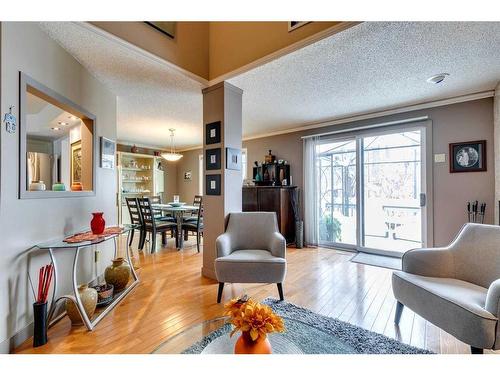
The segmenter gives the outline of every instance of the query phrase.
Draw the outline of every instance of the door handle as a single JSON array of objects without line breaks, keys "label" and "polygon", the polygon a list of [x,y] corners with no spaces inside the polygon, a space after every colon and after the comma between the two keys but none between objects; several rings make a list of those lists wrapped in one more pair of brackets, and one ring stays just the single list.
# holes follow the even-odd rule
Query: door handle
[{"label": "door handle", "polygon": [[424,193],[420,193],[420,207],[425,207],[426,203],[426,194]]}]

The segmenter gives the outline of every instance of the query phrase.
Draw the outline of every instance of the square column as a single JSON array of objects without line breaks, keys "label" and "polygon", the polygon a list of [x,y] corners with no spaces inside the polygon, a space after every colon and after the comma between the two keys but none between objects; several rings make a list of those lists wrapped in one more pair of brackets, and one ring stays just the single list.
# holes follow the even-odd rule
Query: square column
[{"label": "square column", "polygon": [[228,148],[239,150],[238,162],[241,168],[242,127],[242,90],[226,82],[222,82],[203,90],[203,116],[204,128],[203,132],[204,178],[203,184],[204,188],[204,220],[203,261],[202,274],[207,277],[215,279],[214,261],[216,257],[215,241],[217,237],[224,232],[226,220],[229,213],[242,211],[242,170],[227,169],[226,157]]}]

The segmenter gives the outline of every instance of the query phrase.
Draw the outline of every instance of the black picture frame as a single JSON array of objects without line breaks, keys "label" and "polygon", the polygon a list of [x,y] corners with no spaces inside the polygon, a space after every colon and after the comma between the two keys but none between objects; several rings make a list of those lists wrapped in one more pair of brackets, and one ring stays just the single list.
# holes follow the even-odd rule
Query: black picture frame
[{"label": "black picture frame", "polygon": [[205,129],[205,144],[207,145],[216,144],[221,142],[221,121],[218,121],[206,124]]},{"label": "black picture frame", "polygon": [[221,169],[221,149],[219,148],[215,148],[213,149],[206,149],[205,152],[205,166],[206,170],[217,170]]},{"label": "black picture frame", "polygon": [[453,143],[449,143],[449,163],[450,173],[477,172],[487,170],[486,159],[486,140],[481,140],[475,141]]},{"label": "black picture frame", "polygon": [[216,174],[208,175],[208,173],[205,177],[205,194],[208,195],[217,196],[221,195],[221,176],[220,174]]},{"label": "black picture frame", "polygon": [[226,169],[231,170],[241,170],[241,151],[240,149],[227,147],[226,150]]}]

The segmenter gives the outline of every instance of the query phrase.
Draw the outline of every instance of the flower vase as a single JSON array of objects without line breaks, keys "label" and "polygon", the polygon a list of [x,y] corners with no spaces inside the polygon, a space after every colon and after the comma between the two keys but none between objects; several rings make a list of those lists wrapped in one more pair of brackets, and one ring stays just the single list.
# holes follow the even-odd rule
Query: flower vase
[{"label": "flower vase", "polygon": [[128,263],[125,262],[124,258],[120,257],[112,260],[112,265],[108,266],[105,271],[105,282],[114,286],[114,292],[119,292],[123,290],[127,285],[129,281],[130,277],[131,269]]},{"label": "flower vase", "polygon": [[234,350],[234,354],[272,354],[272,348],[267,336],[263,337],[259,335],[258,340],[253,341],[248,331],[243,332],[236,342]]},{"label": "flower vase", "polygon": [[101,234],[104,232],[105,226],[105,221],[103,217],[103,212],[96,212],[91,214],[94,216],[90,223],[90,226],[93,234]]},{"label": "flower vase", "polygon": [[[98,295],[97,291],[93,288],[89,288],[87,284],[82,284],[78,286],[78,293],[81,301],[83,305],[85,311],[89,319],[92,319],[94,313],[97,305]],[[79,311],[74,302],[66,298],[65,306],[67,314],[71,321],[73,325],[79,325],[83,324]]]}]

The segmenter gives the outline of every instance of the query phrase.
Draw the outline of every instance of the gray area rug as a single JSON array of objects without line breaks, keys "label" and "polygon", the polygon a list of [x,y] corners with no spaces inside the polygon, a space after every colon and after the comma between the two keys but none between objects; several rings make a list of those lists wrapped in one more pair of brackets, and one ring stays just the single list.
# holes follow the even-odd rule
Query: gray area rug
[{"label": "gray area rug", "polygon": [[[429,351],[411,346],[385,336],[342,321],[315,313],[309,310],[284,301],[280,301],[272,298],[267,298],[262,302],[268,305],[285,319],[286,331],[283,335],[288,335],[288,339],[292,340],[301,350],[305,354],[434,354]],[[231,326],[227,324],[219,329],[214,331],[195,344],[183,351],[183,354],[200,354],[204,348],[214,340],[223,335],[228,335],[231,330]],[[317,329],[315,334],[311,336],[311,331],[306,330],[305,326],[311,326]]]},{"label": "gray area rug", "polygon": [[400,258],[372,254],[360,252],[350,259],[351,262],[363,264],[385,268],[396,270],[402,270],[402,259]]}]

